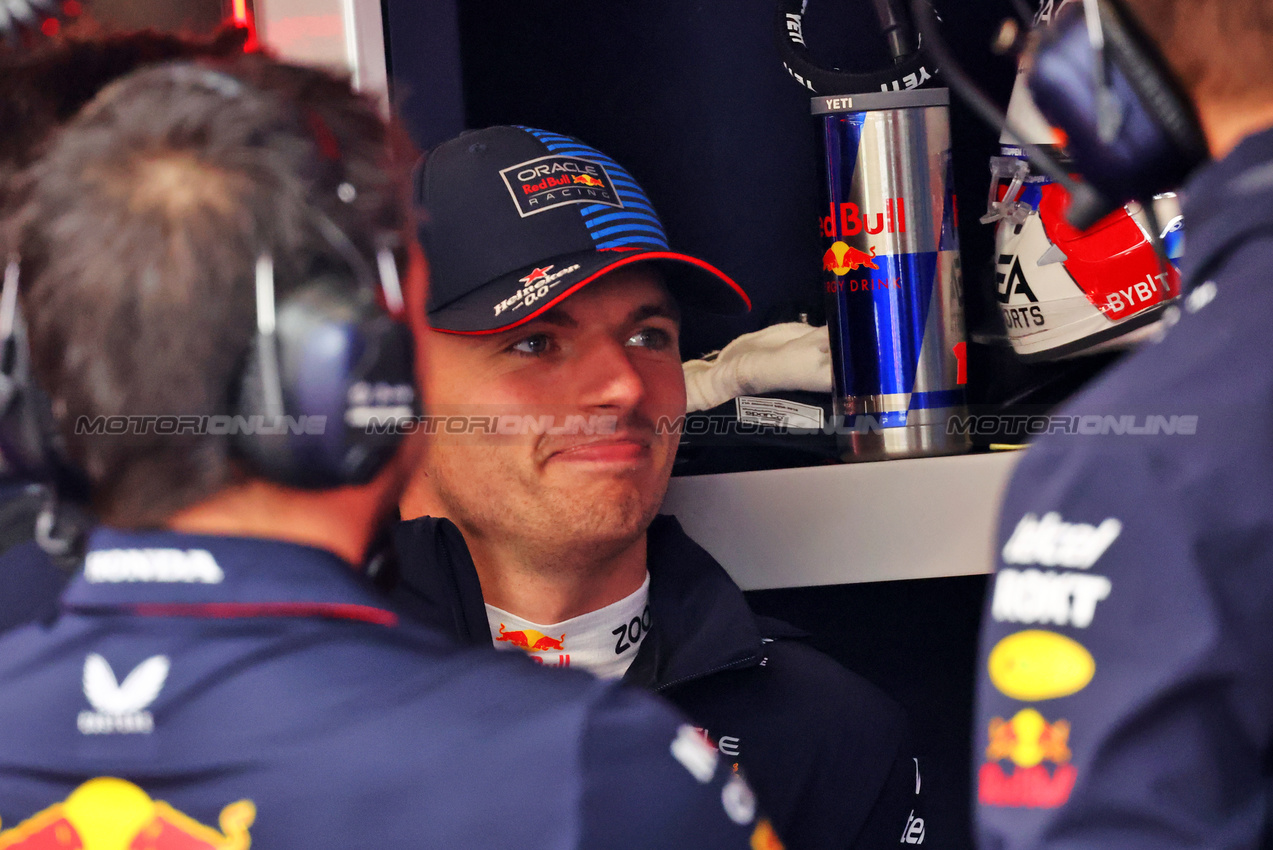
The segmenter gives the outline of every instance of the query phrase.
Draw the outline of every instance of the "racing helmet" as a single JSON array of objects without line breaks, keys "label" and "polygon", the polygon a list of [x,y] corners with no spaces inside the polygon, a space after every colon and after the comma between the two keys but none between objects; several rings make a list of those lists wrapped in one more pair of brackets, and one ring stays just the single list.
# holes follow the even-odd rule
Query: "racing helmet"
[{"label": "racing helmet", "polygon": [[[1000,155],[991,158],[988,209],[981,222],[995,224],[996,294],[1007,338],[1017,354],[1027,361],[1048,360],[1131,346],[1152,334],[1165,306],[1180,295],[1178,265],[1183,249],[1181,206],[1173,193],[1156,196],[1152,202],[1152,214],[1137,202],[1126,204],[1081,233],[1066,222],[1064,215],[1070,200],[1066,189],[1046,176],[1033,171],[1018,141],[1004,131]],[[1028,137],[1024,141],[1050,147],[1064,161],[1064,138],[1035,108],[1026,84],[1024,68],[1019,69],[1007,112],[1014,128]],[[1044,1],[1035,24],[1042,27],[1063,4]],[[1150,234],[1154,228],[1164,252],[1160,255]]]}]

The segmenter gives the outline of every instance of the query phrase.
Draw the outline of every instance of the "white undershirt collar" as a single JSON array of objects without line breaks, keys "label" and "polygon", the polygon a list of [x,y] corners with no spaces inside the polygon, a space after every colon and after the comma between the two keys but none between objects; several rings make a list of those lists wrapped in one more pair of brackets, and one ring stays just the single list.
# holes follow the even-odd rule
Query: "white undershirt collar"
[{"label": "white undershirt collar", "polygon": [[605,680],[621,678],[635,658],[640,643],[648,633],[651,622],[648,604],[649,576],[648,571],[640,588],[625,598],[597,610],[552,625],[536,624],[489,604],[485,605],[493,643],[497,649],[521,648],[538,663],[548,666],[582,668]]}]

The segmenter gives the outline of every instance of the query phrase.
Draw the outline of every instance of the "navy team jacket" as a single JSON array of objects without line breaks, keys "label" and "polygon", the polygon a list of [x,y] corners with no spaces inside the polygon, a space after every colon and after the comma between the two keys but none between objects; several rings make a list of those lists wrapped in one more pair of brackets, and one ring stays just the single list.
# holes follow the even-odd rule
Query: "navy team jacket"
[{"label": "navy team jacket", "polygon": [[[782,838],[792,850],[942,846],[939,832],[930,835],[921,804],[922,781],[902,709],[873,685],[794,637],[804,634],[782,622],[753,614],[736,584],[707,552],[684,534],[674,517],[656,517],[647,535],[651,627],[624,679],[656,692],[680,708],[719,745],[720,752],[743,769]],[[455,525],[445,519],[423,518],[399,524],[396,536],[399,575],[393,593],[402,610],[467,644],[491,650],[493,646],[479,581],[464,539]]]},{"label": "navy team jacket", "polygon": [[977,812],[982,850],[1117,848],[1121,850],[1273,847],[1273,779],[1273,333],[1273,130],[1246,139],[1230,155],[1196,173],[1185,190],[1184,295],[1163,339],[1131,354],[1060,412],[1074,423],[1074,434],[1054,433],[1026,451],[1006,495],[999,533],[999,561],[986,612],[975,746]]},{"label": "navy team jacket", "polygon": [[636,690],[603,684],[586,675],[546,675],[523,658],[464,650],[422,627],[401,623],[376,592],[335,556],[315,549],[264,540],[98,530],[84,568],[63,594],[57,619],[16,629],[0,638],[0,847],[271,848],[649,848],[779,846],[765,821],[756,820],[751,792],[673,711]]}]

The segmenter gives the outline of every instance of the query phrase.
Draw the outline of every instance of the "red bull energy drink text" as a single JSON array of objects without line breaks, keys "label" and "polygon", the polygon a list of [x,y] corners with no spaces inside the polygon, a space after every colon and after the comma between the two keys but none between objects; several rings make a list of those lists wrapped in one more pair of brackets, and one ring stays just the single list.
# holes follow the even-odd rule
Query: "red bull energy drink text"
[{"label": "red bull energy drink text", "polygon": [[824,246],[822,262],[833,362],[836,424],[842,459],[856,461],[959,453],[971,447],[968,435],[948,433],[951,416],[965,416],[966,354],[961,277],[951,167],[948,89],[935,88],[813,98],[812,113],[822,116],[828,192],[818,222]]}]

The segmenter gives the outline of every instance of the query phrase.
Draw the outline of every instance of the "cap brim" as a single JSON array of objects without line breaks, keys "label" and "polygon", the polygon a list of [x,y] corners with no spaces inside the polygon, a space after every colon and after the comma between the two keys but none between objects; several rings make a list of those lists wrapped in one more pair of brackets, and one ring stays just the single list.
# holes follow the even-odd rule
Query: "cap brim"
[{"label": "cap brim", "polygon": [[589,284],[615,269],[640,262],[655,263],[663,269],[669,293],[681,303],[711,312],[729,315],[745,313],[751,309],[751,301],[743,289],[731,278],[709,263],[688,255],[670,251],[635,249],[624,251],[588,251],[566,255],[502,276],[453,302],[428,310],[429,323],[435,330],[458,334],[484,334],[501,332],[533,320]]}]

